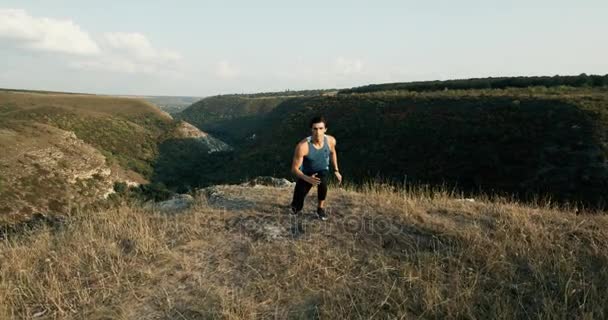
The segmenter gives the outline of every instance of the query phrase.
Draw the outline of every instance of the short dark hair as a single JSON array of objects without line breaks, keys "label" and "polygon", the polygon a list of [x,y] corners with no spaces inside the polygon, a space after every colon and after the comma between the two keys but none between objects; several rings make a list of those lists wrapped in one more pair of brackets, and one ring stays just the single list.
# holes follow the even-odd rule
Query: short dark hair
[{"label": "short dark hair", "polygon": [[316,116],[312,118],[310,122],[309,127],[312,128],[313,124],[318,123],[324,123],[324,126],[327,127],[327,122],[325,118],[326,117],[320,116]]}]

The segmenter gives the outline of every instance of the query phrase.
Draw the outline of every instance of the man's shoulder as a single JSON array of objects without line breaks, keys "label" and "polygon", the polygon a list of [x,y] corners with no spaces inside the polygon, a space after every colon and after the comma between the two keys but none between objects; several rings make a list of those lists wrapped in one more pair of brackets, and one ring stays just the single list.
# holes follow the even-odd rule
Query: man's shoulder
[{"label": "man's shoulder", "polygon": [[326,134],[326,135],[328,138],[328,139],[331,143],[335,143],[336,142],[336,138],[330,135]]},{"label": "man's shoulder", "polygon": [[302,149],[306,149],[308,145],[308,138],[305,138],[301,140],[297,143],[296,148]]},{"label": "man's shoulder", "polygon": [[305,156],[308,152],[309,151],[308,148],[307,140],[306,138],[298,142],[295,148],[295,152],[301,156]]}]

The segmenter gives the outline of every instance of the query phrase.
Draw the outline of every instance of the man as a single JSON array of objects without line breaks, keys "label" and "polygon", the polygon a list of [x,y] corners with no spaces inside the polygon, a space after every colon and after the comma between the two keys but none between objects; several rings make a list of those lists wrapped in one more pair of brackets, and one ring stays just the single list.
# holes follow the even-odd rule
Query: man
[{"label": "man", "polygon": [[343,178],[339,172],[337,159],[336,146],[336,138],[325,134],[327,130],[326,121],[323,117],[315,117],[310,121],[311,135],[300,141],[296,146],[292,162],[291,171],[296,175],[297,179],[291,205],[292,214],[296,215],[300,215],[302,210],[305,198],[313,185],[317,187],[318,202],[317,213],[318,218],[322,220],[327,220],[327,215],[325,211],[325,201],[327,193],[327,182],[329,174],[330,155],[334,173],[340,184]]}]

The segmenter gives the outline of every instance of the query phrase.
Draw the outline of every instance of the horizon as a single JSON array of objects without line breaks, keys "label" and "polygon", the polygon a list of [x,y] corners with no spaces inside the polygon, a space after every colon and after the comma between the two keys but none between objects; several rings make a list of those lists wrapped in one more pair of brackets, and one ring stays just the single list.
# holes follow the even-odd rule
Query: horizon
[{"label": "horizon", "polygon": [[431,82],[440,81],[440,82],[485,79],[510,78],[529,77],[529,78],[538,77],[550,77],[579,76],[584,74],[588,76],[608,76],[608,74],[590,74],[581,73],[577,74],[570,74],[566,75],[562,74],[530,76],[521,75],[517,76],[496,77],[490,76],[486,77],[460,78],[440,80],[436,79],[429,80],[396,82],[376,83],[363,84],[359,86],[343,88],[324,88],[302,89],[289,89],[278,91],[266,91],[244,92],[240,93],[232,92],[211,94],[206,96],[196,95],[165,95],[143,94],[124,94],[102,93],[81,92],[59,91],[51,91],[42,89],[8,88],[0,87],[0,91],[21,91],[31,93],[67,94],[80,95],[92,95],[118,97],[135,98],[158,97],[176,97],[203,98],[226,95],[237,95],[260,94],[266,93],[289,92],[325,90],[342,90],[349,89],[371,85],[381,85],[392,84],[424,82]]},{"label": "horizon", "polygon": [[439,1],[421,4],[413,2],[385,1],[371,5],[362,1],[355,2],[337,1],[330,3],[314,2],[303,6],[274,1],[251,4],[243,1],[217,2],[185,1],[176,6],[166,1],[151,4],[140,1],[83,3],[70,0],[48,3],[10,0],[0,5],[0,47],[5,57],[0,64],[0,87],[18,90],[32,90],[130,96],[175,96],[204,97],[216,95],[349,88],[371,84],[497,77],[608,74],[608,43],[596,40],[608,32],[608,25],[603,19],[608,13],[608,3],[594,0],[571,3],[565,1],[503,2],[494,1],[480,3],[471,0],[458,3]]}]

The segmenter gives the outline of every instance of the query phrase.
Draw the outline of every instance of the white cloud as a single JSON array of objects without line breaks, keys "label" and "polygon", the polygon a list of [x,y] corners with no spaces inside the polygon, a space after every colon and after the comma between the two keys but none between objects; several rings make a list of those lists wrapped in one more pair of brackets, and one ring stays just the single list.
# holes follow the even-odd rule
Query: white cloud
[{"label": "white cloud", "polygon": [[69,66],[75,69],[87,70],[94,71],[108,71],[124,73],[155,73],[155,70],[146,65],[139,65],[128,59],[117,57],[100,57],[99,59],[91,60],[75,61],[70,63]]},{"label": "white cloud", "polygon": [[363,61],[359,59],[349,59],[342,57],[338,57],[335,62],[334,67],[335,70],[338,74],[347,76],[361,73],[363,70]]},{"label": "white cloud", "polygon": [[168,62],[177,61],[181,59],[180,55],[176,52],[168,50],[154,48],[145,36],[140,33],[131,33],[115,32],[104,34],[104,40],[103,42],[109,51],[130,56],[139,60],[159,62]]},{"label": "white cloud", "polygon": [[337,88],[350,87],[363,84],[369,79],[374,80],[384,77],[386,72],[391,71],[376,65],[370,66],[363,58],[347,58],[343,56],[333,57],[324,57],[320,60],[314,60],[310,57],[296,56],[288,60],[282,61],[272,66],[275,83],[292,88]]},{"label": "white cloud", "polygon": [[61,20],[43,17],[32,17],[25,10],[17,9],[0,9],[0,41],[21,49],[52,52],[72,55],[68,67],[84,70],[98,70],[125,73],[134,73],[172,75],[179,74],[176,70],[181,59],[180,54],[171,50],[155,48],[142,33],[111,32],[105,33],[93,40],[90,36],[71,20]]},{"label": "white cloud", "polygon": [[105,33],[99,43],[101,47],[102,54],[94,59],[89,59],[73,62],[69,65],[73,68],[87,70],[98,70],[125,73],[135,73],[165,75],[178,75],[177,69],[181,58],[180,54],[174,51],[155,48],[143,34],[139,33],[133,33],[116,32],[112,33]]},{"label": "white cloud", "polygon": [[229,61],[225,60],[222,60],[217,63],[216,68],[216,75],[221,78],[224,79],[229,79],[237,77],[240,73],[240,71],[236,66],[232,65]]},{"label": "white cloud", "polygon": [[95,54],[100,51],[98,45],[90,38],[88,34],[70,20],[60,20],[49,18],[36,18],[29,15],[26,11],[18,9],[0,9],[0,41],[7,40],[14,42],[19,47],[42,51],[46,51],[57,52],[80,55],[86,55]]}]

